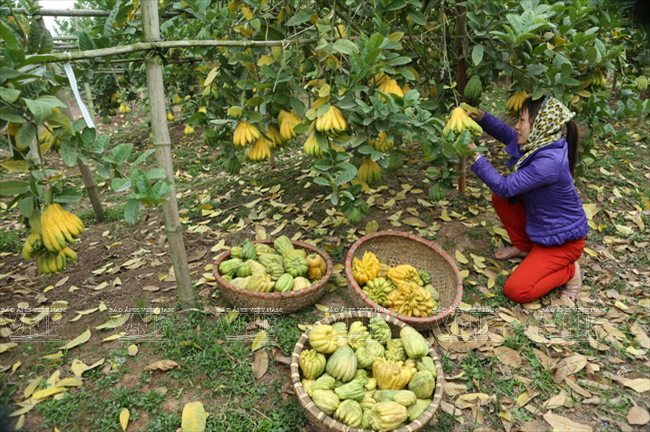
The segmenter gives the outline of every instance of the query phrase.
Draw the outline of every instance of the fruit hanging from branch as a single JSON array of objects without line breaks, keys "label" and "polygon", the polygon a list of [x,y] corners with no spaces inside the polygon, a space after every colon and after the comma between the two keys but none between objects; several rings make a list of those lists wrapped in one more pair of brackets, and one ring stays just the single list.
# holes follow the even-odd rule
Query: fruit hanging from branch
[{"label": "fruit hanging from branch", "polygon": [[512,115],[517,115],[522,106],[524,101],[530,96],[526,91],[515,91],[510,98],[506,101],[506,107]]},{"label": "fruit hanging from branch", "polygon": [[253,125],[245,121],[241,121],[235,130],[233,138],[233,144],[237,146],[245,146],[250,143],[259,138],[261,135],[258,129]]},{"label": "fruit hanging from branch", "polygon": [[459,134],[465,130],[469,130],[475,136],[479,136],[483,134],[482,128],[471,118],[467,115],[464,108],[459,107],[452,110],[450,118],[444,127],[442,132],[445,136],[452,132]]}]

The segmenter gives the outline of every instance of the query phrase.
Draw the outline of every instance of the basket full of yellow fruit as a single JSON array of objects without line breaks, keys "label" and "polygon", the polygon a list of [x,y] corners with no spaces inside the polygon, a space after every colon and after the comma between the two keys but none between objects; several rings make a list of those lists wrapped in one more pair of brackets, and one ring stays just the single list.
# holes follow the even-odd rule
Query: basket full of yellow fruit
[{"label": "basket full of yellow fruit", "polygon": [[349,311],[327,317],[317,322],[301,335],[292,354],[291,367],[291,379],[297,398],[309,421],[318,432],[357,432],[380,431],[415,432],[422,430],[433,418],[441,400],[444,377],[441,363],[433,347],[418,331],[393,317],[383,314],[364,311]]},{"label": "basket full of yellow fruit", "polygon": [[333,271],[333,264],[329,255],[320,249],[310,244],[291,240],[285,236],[281,236],[274,240],[244,241],[240,246],[236,246],[218,256],[214,264],[214,273],[217,286],[225,298],[237,308],[245,308],[259,313],[278,314],[291,313],[313,304],[324,294],[327,283]]},{"label": "basket full of yellow fruit", "polygon": [[358,302],[403,321],[417,329],[428,329],[454,312],[461,301],[463,292],[462,278],[456,264],[437,244],[409,233],[387,231],[373,233],[363,237],[354,243],[346,257],[345,270],[348,285],[358,296]]}]

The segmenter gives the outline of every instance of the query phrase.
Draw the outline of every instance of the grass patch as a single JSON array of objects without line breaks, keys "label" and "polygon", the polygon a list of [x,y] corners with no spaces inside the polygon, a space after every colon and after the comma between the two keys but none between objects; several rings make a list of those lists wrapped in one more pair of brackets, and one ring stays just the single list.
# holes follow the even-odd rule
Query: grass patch
[{"label": "grass patch", "polygon": [[15,253],[20,252],[24,236],[22,234],[22,230],[18,230],[6,231],[2,230],[0,233],[0,252],[6,252]]}]

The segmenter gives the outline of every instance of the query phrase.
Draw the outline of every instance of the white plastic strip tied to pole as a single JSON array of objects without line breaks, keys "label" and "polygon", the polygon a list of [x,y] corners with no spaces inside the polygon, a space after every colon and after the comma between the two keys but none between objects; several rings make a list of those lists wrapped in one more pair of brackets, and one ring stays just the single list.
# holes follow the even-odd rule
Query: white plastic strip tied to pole
[{"label": "white plastic strip tied to pole", "polygon": [[86,123],[89,128],[95,128],[95,126],[92,117],[89,113],[82,99],[78,90],[77,80],[75,76],[70,63],[64,63],[64,69],[66,74],[68,78],[74,95],[83,117]]}]

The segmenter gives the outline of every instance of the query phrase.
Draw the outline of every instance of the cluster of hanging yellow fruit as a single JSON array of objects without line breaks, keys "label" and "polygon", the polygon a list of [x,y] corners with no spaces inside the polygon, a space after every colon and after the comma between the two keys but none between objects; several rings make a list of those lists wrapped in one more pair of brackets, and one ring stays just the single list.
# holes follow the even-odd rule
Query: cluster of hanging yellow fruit
[{"label": "cluster of hanging yellow fruit", "polygon": [[129,107],[123,103],[121,103],[118,110],[120,112],[118,113],[124,114],[128,113],[131,111],[130,107]]},{"label": "cluster of hanging yellow fruit", "polygon": [[361,259],[353,258],[352,265],[352,274],[357,283],[361,286],[364,293],[371,299],[382,306],[389,308],[393,311],[403,315],[421,317],[431,316],[439,298],[437,290],[430,284],[431,278],[430,274],[424,270],[419,270],[408,264],[400,265],[393,267],[380,263],[377,257],[373,252],[366,251]]},{"label": "cluster of hanging yellow fruit", "polygon": [[506,101],[506,107],[512,115],[517,115],[522,106],[524,101],[530,96],[526,91],[515,91],[510,98]]},{"label": "cluster of hanging yellow fruit", "polygon": [[32,229],[23,246],[22,255],[26,260],[37,256],[39,273],[54,273],[65,270],[69,261],[76,261],[78,255],[67,246],[75,244],[75,240],[85,229],[83,223],[77,216],[64,210],[60,205],[55,203],[47,206],[40,219],[40,226]]},{"label": "cluster of hanging yellow fruit", "polygon": [[253,143],[248,149],[246,153],[248,159],[252,161],[259,161],[271,158],[271,151],[285,142],[295,137],[296,133],[294,129],[301,121],[297,114],[292,110],[289,112],[281,109],[278,115],[279,130],[274,126],[269,126],[265,134],[261,132],[257,127],[246,121],[239,121],[233,135],[233,145],[244,147]]},{"label": "cluster of hanging yellow fruit", "polygon": [[466,113],[465,109],[462,107],[458,107],[452,110],[450,118],[443,129],[442,133],[446,136],[451,132],[458,134],[465,130],[469,130],[474,136],[481,136],[483,132],[482,128],[470,117]]},{"label": "cluster of hanging yellow fruit", "polygon": [[333,105],[323,114],[323,115],[317,118],[315,125],[317,131],[322,132],[329,132],[333,131],[336,133],[344,131],[348,126],[347,121],[340,110],[340,109]]},{"label": "cluster of hanging yellow fruit", "polygon": [[238,124],[234,132],[233,141],[234,146],[245,146],[248,144],[261,137],[259,130],[253,125],[245,121],[238,122]]},{"label": "cluster of hanging yellow fruit", "polygon": [[278,119],[280,126],[280,135],[283,140],[287,141],[297,136],[294,129],[301,121],[297,114],[292,110],[289,112],[282,110],[281,109],[278,115]]},{"label": "cluster of hanging yellow fruit", "polygon": [[259,137],[255,142],[247,151],[247,156],[249,160],[254,161],[259,161],[269,159],[271,155],[271,142],[263,137]]},{"label": "cluster of hanging yellow fruit", "polygon": [[381,131],[376,139],[371,141],[371,145],[377,150],[382,152],[386,152],[390,150],[393,146],[393,141],[387,139],[387,135],[385,132]]},{"label": "cluster of hanging yellow fruit", "polygon": [[381,177],[381,168],[378,163],[374,161],[369,157],[365,157],[363,162],[358,170],[357,178],[360,180],[369,184],[379,180]]},{"label": "cluster of hanging yellow fruit", "polygon": [[595,87],[604,87],[606,84],[606,77],[604,72],[599,70],[591,74],[591,75],[587,81],[588,83],[589,84]]},{"label": "cluster of hanging yellow fruit", "polygon": [[[61,142],[61,137],[55,137],[52,133],[49,126],[44,128],[39,135],[39,141],[41,152],[44,153],[51,148],[57,149]],[[54,130],[55,128],[51,129]]]},{"label": "cluster of hanging yellow fruit", "polygon": [[304,144],[304,151],[309,155],[313,157],[318,158],[323,155],[323,151],[320,147],[317,140],[315,131],[311,128],[308,134],[308,137]]}]

